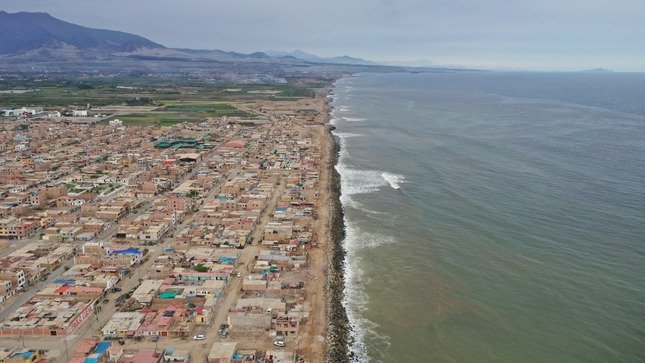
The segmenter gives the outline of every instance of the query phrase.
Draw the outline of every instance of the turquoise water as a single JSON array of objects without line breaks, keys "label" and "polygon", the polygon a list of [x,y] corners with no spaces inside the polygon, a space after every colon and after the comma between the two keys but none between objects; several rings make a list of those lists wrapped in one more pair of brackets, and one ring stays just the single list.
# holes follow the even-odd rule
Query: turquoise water
[{"label": "turquoise water", "polygon": [[343,144],[339,166],[347,226],[346,305],[354,328],[352,350],[357,362],[645,362],[645,74],[571,74],[455,73],[451,74],[366,74],[342,79],[335,84],[333,121]]}]

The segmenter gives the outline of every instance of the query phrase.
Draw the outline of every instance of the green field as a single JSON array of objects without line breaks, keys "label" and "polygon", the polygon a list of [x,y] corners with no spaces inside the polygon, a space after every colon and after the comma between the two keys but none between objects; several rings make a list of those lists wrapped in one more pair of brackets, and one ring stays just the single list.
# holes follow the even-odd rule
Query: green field
[{"label": "green field", "polygon": [[293,84],[247,84],[241,85],[177,78],[115,77],[90,77],[77,80],[64,79],[4,80],[0,83],[0,90],[30,90],[25,93],[1,93],[0,98],[0,106],[4,108],[17,108],[25,106],[40,106],[49,109],[67,110],[85,106],[132,105],[157,107],[152,111],[113,116],[123,121],[125,126],[169,126],[184,122],[200,122],[210,117],[220,117],[224,116],[250,118],[256,116],[233,106],[233,102],[265,100],[294,100],[314,96],[314,88]]},{"label": "green field", "polygon": [[[213,108],[201,108],[200,112],[216,112],[222,115],[240,115],[231,105],[225,106],[229,101],[260,100],[288,100],[313,97],[315,88],[294,84],[249,84],[239,85],[227,83],[219,83],[179,78],[115,77],[89,77],[80,80],[60,79],[34,80],[4,80],[0,82],[0,90],[31,90],[26,93],[2,93],[0,102],[3,107],[41,106],[62,107],[77,107],[89,104],[93,106],[121,105],[137,98],[151,99],[150,105],[168,106],[167,102],[178,104],[182,102],[204,102]],[[252,93],[259,91],[270,91],[275,93]]]},{"label": "green field", "polygon": [[200,122],[204,119],[193,117],[189,114],[181,114],[157,112],[153,112],[149,113],[142,113],[123,115],[113,117],[123,121],[123,125],[128,126],[171,126],[178,123],[187,122]]},{"label": "green field", "polygon": [[210,116],[226,116],[249,117],[253,116],[246,112],[238,109],[228,103],[203,101],[170,101],[166,100],[161,102],[165,105],[157,110],[161,110],[173,112],[190,113],[200,113],[207,114]]},{"label": "green field", "polygon": [[156,109],[150,112],[121,115],[111,117],[121,119],[125,126],[171,126],[178,123],[187,122],[201,122],[210,117],[227,116],[248,117],[252,117],[253,115],[238,109],[228,103],[205,101],[177,101],[165,100],[160,102],[163,106]]}]

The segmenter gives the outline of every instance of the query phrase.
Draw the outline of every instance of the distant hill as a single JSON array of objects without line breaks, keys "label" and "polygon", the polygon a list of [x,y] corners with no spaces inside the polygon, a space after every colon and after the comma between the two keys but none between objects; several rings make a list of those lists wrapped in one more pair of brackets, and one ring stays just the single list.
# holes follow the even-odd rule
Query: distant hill
[{"label": "distant hill", "polygon": [[279,57],[285,59],[297,59],[309,62],[317,63],[336,64],[361,65],[376,65],[377,63],[359,58],[352,57],[345,55],[345,56],[326,58],[321,57],[305,52],[301,50],[296,50],[291,52],[274,51],[270,51],[264,52],[268,55],[274,57]]},{"label": "distant hill", "polygon": [[0,11],[0,72],[28,72],[35,73],[56,71],[82,74],[86,72],[119,73],[136,75],[151,74],[193,75],[199,77],[229,79],[236,82],[285,82],[285,75],[307,76],[314,75],[337,75],[367,71],[401,71],[405,68],[380,65],[363,59],[347,56],[324,58],[298,50],[291,52],[256,52],[248,54],[219,50],[169,48],[140,36],[118,31],[88,28],[57,19],[46,13],[31,13],[27,12],[11,13]]},{"label": "distant hill", "polygon": [[589,73],[613,73],[613,71],[609,69],[603,68],[596,68],[594,69],[584,70],[580,72]]},{"label": "distant hill", "polygon": [[41,56],[73,57],[85,56],[90,58],[98,55],[122,52],[134,52],[141,49],[165,49],[165,47],[140,36],[117,31],[87,28],[57,19],[46,13],[31,13],[27,12],[11,13],[0,11],[0,55],[10,55],[37,58]]}]

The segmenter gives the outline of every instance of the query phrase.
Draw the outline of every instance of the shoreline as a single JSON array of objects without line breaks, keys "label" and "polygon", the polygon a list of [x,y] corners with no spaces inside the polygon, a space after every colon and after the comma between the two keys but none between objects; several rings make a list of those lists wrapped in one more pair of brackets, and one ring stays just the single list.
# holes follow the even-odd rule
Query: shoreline
[{"label": "shoreline", "polygon": [[341,177],[336,168],[340,154],[340,140],[332,133],[336,126],[330,125],[331,115],[331,107],[327,101],[327,115],[326,132],[329,142],[330,155],[328,168],[329,176],[330,207],[329,222],[329,239],[326,252],[327,266],[326,283],[325,287],[326,293],[327,337],[327,346],[325,352],[325,362],[350,362],[350,352],[349,348],[351,328],[345,307],[343,303],[345,290],[344,267],[346,252],[343,246],[345,235],[344,212],[340,199],[341,193]]}]

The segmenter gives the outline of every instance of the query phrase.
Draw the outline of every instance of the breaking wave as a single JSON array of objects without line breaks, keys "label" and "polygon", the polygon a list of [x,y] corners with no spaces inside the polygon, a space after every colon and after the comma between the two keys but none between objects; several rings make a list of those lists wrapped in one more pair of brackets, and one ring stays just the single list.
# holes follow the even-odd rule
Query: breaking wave
[{"label": "breaking wave", "polygon": [[344,242],[344,247],[347,252],[345,267],[345,290],[344,303],[349,321],[352,329],[352,338],[349,349],[352,353],[351,362],[366,363],[371,360],[367,353],[366,341],[377,341],[385,347],[389,346],[389,337],[377,333],[378,324],[364,317],[364,312],[368,309],[369,297],[365,290],[365,286],[369,281],[360,268],[361,258],[357,256],[356,252],[364,248],[372,248],[385,243],[392,243],[395,238],[386,236],[365,232],[345,218],[346,236]]},{"label": "breaking wave", "polygon": [[335,136],[336,135],[342,139],[358,137],[363,136],[363,134],[351,133],[335,132]]},{"label": "breaking wave", "polygon": [[[384,244],[394,243],[396,241],[394,237],[382,234],[365,231],[349,219],[346,212],[344,219],[346,235],[343,244],[346,253],[344,277],[345,281],[345,293],[343,302],[352,331],[352,339],[349,346],[351,354],[351,361],[357,363],[367,363],[373,359],[367,355],[367,341],[372,346],[373,341],[384,350],[390,345],[388,336],[377,334],[378,325],[365,317],[364,312],[368,309],[369,297],[364,288],[370,282],[361,269],[361,258],[358,252],[365,249],[372,249]],[[363,205],[353,199],[352,195],[371,193],[391,184],[384,175],[399,177],[395,181],[401,181],[404,177],[376,170],[363,170],[352,168],[347,165],[347,160],[350,156],[346,144],[348,139],[362,136],[361,134],[349,133],[344,133],[333,131],[334,135],[339,138],[340,148],[338,163],[335,167],[341,177],[341,193],[340,200],[344,208],[354,208],[369,213],[381,213],[366,209]]]},{"label": "breaking wave", "polygon": [[389,184],[392,188],[397,190],[401,188],[400,183],[404,181],[404,176],[390,173],[386,172],[382,172],[381,175]]}]

